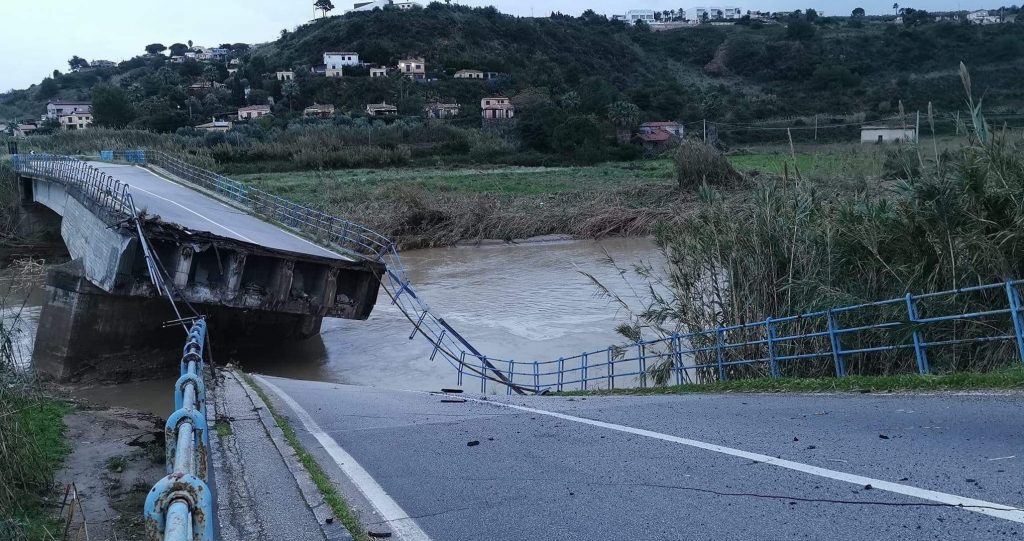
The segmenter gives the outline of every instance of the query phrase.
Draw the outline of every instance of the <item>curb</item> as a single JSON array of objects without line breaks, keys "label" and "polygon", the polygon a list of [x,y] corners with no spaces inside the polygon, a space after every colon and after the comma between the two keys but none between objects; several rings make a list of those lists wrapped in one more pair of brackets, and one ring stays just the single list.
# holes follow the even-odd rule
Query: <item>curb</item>
[{"label": "curb", "polygon": [[333,512],[314,483],[309,474],[298,460],[294,450],[285,439],[283,433],[271,414],[267,406],[256,392],[241,378],[237,376],[234,370],[225,370],[226,377],[230,377],[241,386],[247,397],[252,403],[261,423],[278,451],[296,482],[300,493],[308,506],[312,511],[325,536],[328,541],[352,541],[353,537],[339,520],[334,517]]}]

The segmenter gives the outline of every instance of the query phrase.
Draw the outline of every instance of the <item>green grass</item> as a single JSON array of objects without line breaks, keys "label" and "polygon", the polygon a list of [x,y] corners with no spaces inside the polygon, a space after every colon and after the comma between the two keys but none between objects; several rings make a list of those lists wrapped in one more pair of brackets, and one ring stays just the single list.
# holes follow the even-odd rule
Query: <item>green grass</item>
[{"label": "green grass", "polygon": [[248,385],[253,388],[266,405],[282,432],[286,440],[296,453],[297,458],[310,475],[314,483],[323,496],[326,503],[331,507],[336,519],[340,520],[356,541],[368,541],[369,537],[353,511],[334,486],[330,478],[312,455],[305,449],[288,420],[279,414],[271,399],[252,377],[242,372],[238,372]]},{"label": "green grass", "polygon": [[[4,401],[2,410],[11,414],[0,425],[0,429],[8,432],[0,436],[2,477],[11,491],[0,496],[0,503],[5,503],[0,519],[0,538],[18,539],[20,535],[29,540],[46,540],[55,538],[59,529],[58,521],[44,505],[43,498],[49,490],[53,478],[71,449],[65,438],[64,416],[72,410],[71,406],[62,401],[4,393],[0,393],[0,400]],[[12,501],[4,502],[9,495]]]},{"label": "green grass", "polygon": [[826,145],[815,148],[804,148],[797,152],[794,160],[788,148],[744,154],[729,155],[729,160],[737,170],[747,173],[757,172],[780,176],[785,173],[787,163],[789,178],[796,178],[795,164],[804,178],[861,177],[881,177],[885,149],[876,145]]},{"label": "green grass", "polygon": [[229,436],[234,433],[230,423],[225,421],[220,422],[216,422],[214,425],[214,430],[217,435],[221,437],[225,437]]},{"label": "green grass", "polygon": [[1024,367],[984,373],[961,373],[923,376],[914,374],[890,376],[849,376],[842,378],[782,378],[778,379],[764,378],[727,381],[705,384],[695,384],[637,389],[624,389],[566,392],[559,395],[640,395],[706,393],[742,393],[825,392],[865,392],[920,391],[1005,390],[1024,390]]},{"label": "green grass", "polygon": [[322,201],[324,193],[320,186],[326,183],[337,195],[352,194],[399,186],[414,187],[432,193],[473,194],[537,195],[600,190],[612,190],[639,184],[674,184],[672,164],[667,159],[623,163],[609,163],[586,167],[470,167],[450,169],[439,168],[363,169],[245,175],[233,176],[238,180],[251,183],[272,192],[306,201]]}]

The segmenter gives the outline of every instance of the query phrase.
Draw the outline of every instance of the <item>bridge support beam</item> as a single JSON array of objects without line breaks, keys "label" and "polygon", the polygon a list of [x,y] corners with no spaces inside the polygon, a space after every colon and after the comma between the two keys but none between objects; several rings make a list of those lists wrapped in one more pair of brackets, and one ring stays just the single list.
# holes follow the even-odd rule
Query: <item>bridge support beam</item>
[{"label": "bridge support beam", "polygon": [[[40,317],[32,362],[40,375],[59,381],[119,381],[155,378],[178,373],[183,331],[180,325],[164,327],[164,323],[177,318],[166,298],[108,294],[86,280],[81,262],[75,261],[49,270],[46,280],[46,298]],[[215,305],[200,305],[195,306],[210,322],[212,341],[216,343],[217,362],[228,363],[233,350],[307,339],[319,334],[322,321],[320,316],[274,312],[265,310],[248,310]]]}]

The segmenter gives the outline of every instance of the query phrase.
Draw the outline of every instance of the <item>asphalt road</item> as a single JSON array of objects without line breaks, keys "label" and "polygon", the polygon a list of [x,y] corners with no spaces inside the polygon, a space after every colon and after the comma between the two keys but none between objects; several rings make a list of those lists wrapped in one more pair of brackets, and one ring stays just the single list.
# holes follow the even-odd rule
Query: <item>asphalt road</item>
[{"label": "asphalt road", "polygon": [[195,231],[201,231],[278,250],[333,259],[348,259],[338,253],[328,250],[280,228],[213,199],[197,191],[166,179],[142,167],[95,162],[89,164],[130,185],[129,189],[140,212],[144,209],[151,215],[157,215],[166,222],[176,224]]},{"label": "asphalt road", "polygon": [[466,402],[443,402],[443,396],[264,377],[257,379],[286,413],[302,439],[373,529],[391,527],[397,539],[474,540],[558,539],[562,540],[649,539],[767,540],[788,539],[940,539],[965,540],[1024,538],[1024,405],[1022,394],[904,395],[698,395],[638,397],[472,397]]}]

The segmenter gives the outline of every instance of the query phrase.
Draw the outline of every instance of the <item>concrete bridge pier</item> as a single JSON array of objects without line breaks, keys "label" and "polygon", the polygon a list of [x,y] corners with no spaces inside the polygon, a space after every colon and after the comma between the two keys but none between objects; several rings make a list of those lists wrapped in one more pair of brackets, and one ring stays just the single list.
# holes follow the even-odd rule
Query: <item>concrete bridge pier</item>
[{"label": "concrete bridge pier", "polygon": [[[60,381],[96,380],[105,381],[122,381],[167,376],[177,373],[183,334],[181,325],[164,326],[166,322],[176,320],[177,316],[166,298],[110,294],[90,283],[85,277],[81,263],[73,262],[49,270],[45,281],[46,298],[40,317],[33,358],[35,368],[41,375]],[[195,308],[210,321],[210,340],[214,343],[219,362],[227,362],[233,349],[263,344],[303,340],[319,334],[323,317],[318,316],[240,309],[214,305],[194,304]],[[178,303],[183,316],[192,315],[185,304]]]}]

